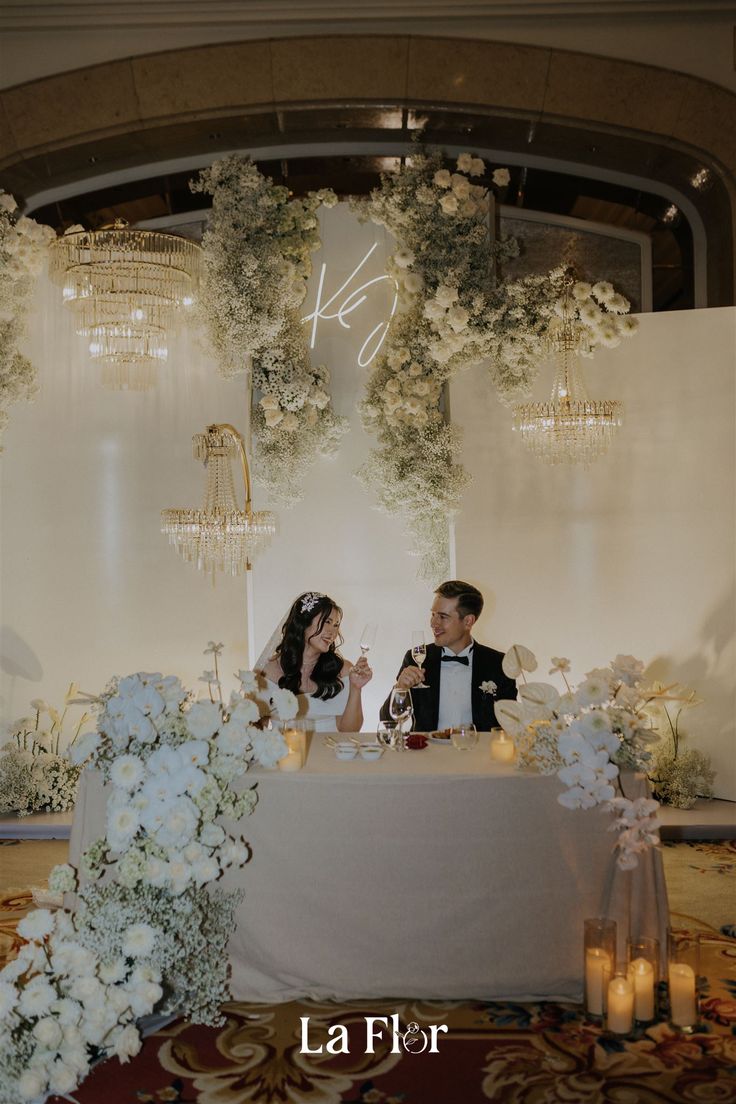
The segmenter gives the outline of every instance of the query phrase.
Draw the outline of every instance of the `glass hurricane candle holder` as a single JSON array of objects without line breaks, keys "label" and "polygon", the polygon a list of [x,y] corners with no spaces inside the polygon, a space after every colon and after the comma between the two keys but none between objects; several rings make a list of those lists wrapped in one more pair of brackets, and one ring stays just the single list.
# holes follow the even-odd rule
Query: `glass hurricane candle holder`
[{"label": "glass hurricane candle holder", "polygon": [[605,1015],[608,987],[616,959],[616,941],[617,935],[616,922],[606,918],[592,918],[584,920],[584,1004],[586,1015],[601,1019]]},{"label": "glass hurricane candle holder", "polygon": [[628,975],[634,987],[634,1017],[637,1022],[648,1023],[656,1019],[656,999],[659,977],[659,941],[653,938],[645,937],[631,938],[627,939],[627,953]]},{"label": "glass hurricane candle holder", "polygon": [[626,967],[622,964],[613,975],[608,985],[607,992],[606,1014],[605,1018],[607,1030],[617,1035],[624,1036],[631,1033],[634,1021],[635,993],[634,984],[627,971]]},{"label": "glass hurricane candle holder", "polygon": [[696,1028],[698,1020],[698,990],[700,959],[700,941],[697,934],[689,933],[681,933],[676,936],[670,931],[668,943],[668,968],[669,1018],[672,1025],[681,1031],[692,1033]]}]

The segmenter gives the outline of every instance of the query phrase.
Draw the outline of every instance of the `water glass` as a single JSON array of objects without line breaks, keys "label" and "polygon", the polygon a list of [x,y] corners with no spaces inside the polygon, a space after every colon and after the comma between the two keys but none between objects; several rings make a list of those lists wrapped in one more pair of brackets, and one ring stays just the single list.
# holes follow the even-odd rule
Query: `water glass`
[{"label": "water glass", "polygon": [[450,729],[452,743],[454,748],[461,751],[469,750],[476,746],[478,741],[478,734],[474,724],[456,726]]}]

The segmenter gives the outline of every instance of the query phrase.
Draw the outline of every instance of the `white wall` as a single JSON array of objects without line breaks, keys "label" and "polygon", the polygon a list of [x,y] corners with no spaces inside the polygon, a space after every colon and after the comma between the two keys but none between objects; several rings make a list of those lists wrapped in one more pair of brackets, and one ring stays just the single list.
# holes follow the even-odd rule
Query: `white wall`
[{"label": "white wall", "polygon": [[[478,638],[502,648],[519,641],[533,647],[543,665],[551,654],[570,656],[577,675],[623,651],[646,659],[655,675],[695,686],[706,703],[690,715],[693,738],[718,766],[718,795],[736,799],[734,636],[734,382],[736,310],[726,309],[643,316],[639,337],[586,363],[592,394],[623,398],[627,416],[618,441],[588,472],[547,467],[525,453],[481,368],[464,373],[452,387],[453,417],[465,428],[466,463],[474,477],[457,526],[458,574],[479,584],[490,601]],[[114,674],[152,668],[181,674],[191,686],[209,661],[200,654],[210,638],[226,643],[225,673],[245,664],[245,592],[242,580],[220,580],[214,588],[175,554],[159,531],[160,508],[201,502],[205,469],[191,458],[191,435],[217,419],[245,426],[243,384],[222,381],[193,342],[180,341],[153,395],[115,394],[102,389],[63,316],[43,309],[53,290],[43,292],[28,348],[40,365],[42,389],[34,404],[13,408],[2,460],[2,695],[5,720],[25,713],[33,696],[57,702],[72,678],[94,693]],[[356,350],[387,307],[381,284],[344,330],[334,320],[320,323],[315,358],[331,365],[336,407],[351,417],[352,429],[336,462],[320,462],[309,481],[307,498],[291,512],[280,510],[279,534],[255,565],[257,647],[259,651],[294,595],[307,588],[328,591],[345,608],[345,654],[355,659],[361,625],[370,618],[382,625],[372,661],[377,676],[366,693],[366,722],[372,723],[414,629],[425,626],[432,588],[416,580],[400,524],[374,511],[372,498],[351,475],[370,447],[353,409],[364,373],[356,364]],[[380,273],[385,252],[380,230],[357,224],[344,205],[326,213],[323,232],[329,293],[339,286],[375,239],[380,245],[360,279]]]},{"label": "white wall", "polygon": [[[503,649],[515,641],[533,648],[545,677],[550,655],[570,657],[575,677],[623,652],[644,659],[653,677],[693,686],[706,702],[688,714],[684,730],[692,733],[693,744],[710,754],[717,770],[716,795],[736,799],[736,718],[735,479],[734,372],[736,365],[736,310],[730,308],[642,316],[638,337],[583,363],[593,397],[621,398],[625,404],[625,421],[615,445],[588,470],[547,465],[527,453],[511,427],[510,413],[497,402],[481,369],[471,371],[452,384],[453,416],[465,429],[465,462],[474,477],[457,526],[458,573],[476,583],[491,600],[490,615],[484,614],[478,637]],[[545,397],[551,386],[551,368],[537,383],[535,397]]]}]

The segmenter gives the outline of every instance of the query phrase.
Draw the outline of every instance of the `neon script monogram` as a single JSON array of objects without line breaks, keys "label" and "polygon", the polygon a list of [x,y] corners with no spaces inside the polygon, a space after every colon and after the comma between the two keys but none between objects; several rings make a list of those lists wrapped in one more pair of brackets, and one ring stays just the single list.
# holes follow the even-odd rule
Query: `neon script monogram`
[{"label": "neon script monogram", "polygon": [[327,264],[322,262],[318,286],[315,310],[301,319],[302,323],[311,323],[310,347],[314,349],[319,321],[337,319],[342,327],[349,330],[352,325],[345,319],[368,300],[367,289],[388,279],[394,286],[394,295],[388,319],[377,324],[370,332],[361,346],[357,358],[359,366],[366,367],[378,353],[385,339],[398,302],[398,286],[391,276],[383,274],[366,281],[352,290],[347,289],[377,248],[378,243],[374,243],[359,263],[335,293],[329,298],[323,300]]}]

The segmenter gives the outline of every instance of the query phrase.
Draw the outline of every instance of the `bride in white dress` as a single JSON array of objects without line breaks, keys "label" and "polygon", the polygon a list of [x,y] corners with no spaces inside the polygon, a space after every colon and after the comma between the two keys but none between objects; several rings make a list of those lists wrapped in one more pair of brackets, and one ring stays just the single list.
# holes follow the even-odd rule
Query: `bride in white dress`
[{"label": "bride in white dress", "polygon": [[316,731],[360,732],[363,721],[361,691],[373,676],[364,656],[353,665],[338,653],[337,647],[341,640],[339,632],[343,612],[330,597],[317,592],[306,592],[295,600],[280,630],[280,640],[274,645],[272,640],[256,666],[271,687],[290,690],[298,696],[300,717],[313,719]]}]

